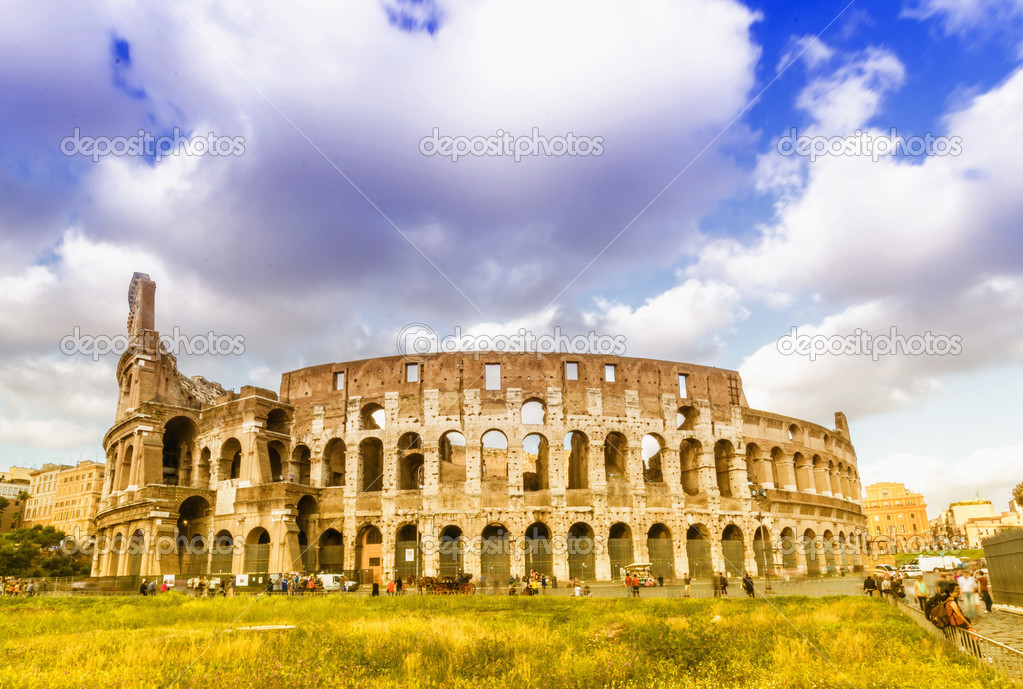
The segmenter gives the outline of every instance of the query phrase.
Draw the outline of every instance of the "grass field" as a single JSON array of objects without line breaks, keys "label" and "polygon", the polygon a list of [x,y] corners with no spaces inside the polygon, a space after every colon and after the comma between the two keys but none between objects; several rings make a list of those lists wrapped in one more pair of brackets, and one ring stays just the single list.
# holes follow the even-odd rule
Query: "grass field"
[{"label": "grass field", "polygon": [[[457,688],[712,687],[845,687],[856,689],[891,687],[1009,687],[1009,683],[946,650],[892,607],[859,597],[705,600],[470,597],[338,598],[250,598],[194,600],[173,593],[154,597],[0,599],[0,687],[27,689],[65,687],[173,687],[210,689],[404,686]],[[245,631],[225,628],[276,624],[297,626],[287,631]]]}]

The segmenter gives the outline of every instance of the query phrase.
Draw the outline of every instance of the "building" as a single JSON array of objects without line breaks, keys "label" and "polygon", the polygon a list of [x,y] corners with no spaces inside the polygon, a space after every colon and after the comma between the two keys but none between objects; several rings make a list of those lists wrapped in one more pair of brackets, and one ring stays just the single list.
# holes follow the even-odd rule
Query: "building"
[{"label": "building", "polygon": [[[998,518],[991,501],[987,500],[975,499],[976,500],[953,502],[931,524],[932,534],[937,546],[949,548],[981,547],[978,540],[970,540],[966,527],[967,522],[971,520],[978,520],[982,521]],[[980,527],[975,524],[973,530],[992,527]],[[970,545],[974,543],[979,545]]]},{"label": "building", "polygon": [[22,519],[27,501],[4,497],[8,501],[8,505],[0,510],[0,533],[6,533],[22,526]]},{"label": "building", "polygon": [[95,519],[102,493],[104,465],[93,461],[86,460],[78,463],[75,467],[61,471],[57,478],[57,488],[54,497],[51,521],[52,526],[75,540],[86,539],[95,534]]},{"label": "building", "polygon": [[30,485],[28,491],[30,495],[23,520],[25,526],[47,526],[52,524],[53,510],[55,504],[60,472],[73,468],[67,465],[58,465],[47,462],[41,469],[30,471]]},{"label": "building", "polygon": [[5,471],[0,471],[0,484],[14,482],[28,484],[31,479],[31,473],[35,469],[20,467],[11,467]]},{"label": "building", "polygon": [[915,552],[924,548],[930,541],[930,527],[926,512],[927,508],[923,495],[907,490],[904,484],[891,482],[883,482],[866,486],[863,507],[866,517],[872,545],[872,551],[883,552]]},{"label": "building", "polygon": [[22,483],[0,483],[0,496],[10,500],[16,499],[20,494],[29,492],[30,483],[20,484]]},{"label": "building", "polygon": [[864,518],[856,458],[845,416],[836,412],[834,429],[749,407],[737,372],[683,363],[595,355],[517,353],[439,354],[413,360],[400,356],[318,365],[283,374],[279,393],[246,385],[236,394],[204,379],[183,377],[155,329],[155,282],[136,272],[129,289],[129,345],[116,367],[119,389],[116,416],[103,441],[107,468],[97,526],[93,575],[251,574],[250,583],[281,571],[343,571],[365,582],[466,572],[495,583],[534,569],[560,578],[615,579],[631,561],[649,561],[662,576],[763,573],[765,568],[814,573],[862,566]]},{"label": "building", "polygon": [[962,526],[968,548],[982,548],[984,539],[999,534],[1004,530],[1023,527],[1023,514],[1014,500],[1009,503],[1009,510],[994,516],[969,517]]}]

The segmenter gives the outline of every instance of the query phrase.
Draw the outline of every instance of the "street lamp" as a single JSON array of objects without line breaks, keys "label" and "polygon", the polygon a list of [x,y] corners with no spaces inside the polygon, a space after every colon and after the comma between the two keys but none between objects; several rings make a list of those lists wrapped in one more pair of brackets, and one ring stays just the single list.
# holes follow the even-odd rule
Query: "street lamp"
[{"label": "street lamp", "polygon": [[751,498],[758,503],[758,512],[755,517],[761,525],[761,533],[763,544],[763,555],[765,582],[764,593],[767,595],[772,593],[767,555],[768,550],[771,546],[764,523],[765,517],[763,513],[765,503],[768,513],[770,510],[770,501],[767,495],[767,490],[758,484],[750,481]]}]

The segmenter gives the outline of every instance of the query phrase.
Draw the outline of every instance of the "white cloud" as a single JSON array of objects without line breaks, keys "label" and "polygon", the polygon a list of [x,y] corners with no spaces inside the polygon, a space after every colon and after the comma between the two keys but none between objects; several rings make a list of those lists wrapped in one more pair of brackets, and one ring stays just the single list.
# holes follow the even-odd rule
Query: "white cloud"
[{"label": "white cloud", "polygon": [[995,28],[1004,23],[1023,16],[1023,0],[919,0],[913,6],[906,9],[904,15],[921,19],[938,18],[942,20],[948,33],[965,33],[974,28],[980,26]]},{"label": "white cloud", "polygon": [[836,52],[819,37],[811,35],[790,37],[788,48],[780,59],[776,67],[776,72],[779,73],[796,60],[802,60],[810,71],[831,60]]}]

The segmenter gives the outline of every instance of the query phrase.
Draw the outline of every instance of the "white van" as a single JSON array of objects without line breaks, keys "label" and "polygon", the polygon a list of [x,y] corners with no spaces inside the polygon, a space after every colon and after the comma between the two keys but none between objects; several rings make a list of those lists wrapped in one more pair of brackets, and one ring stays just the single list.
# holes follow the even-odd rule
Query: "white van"
[{"label": "white van", "polygon": [[340,591],[347,592],[351,592],[358,589],[358,583],[347,579],[343,574],[337,573],[323,573],[317,575],[323,585],[323,590],[326,592]]},{"label": "white van", "polygon": [[933,556],[921,556],[912,560],[910,564],[917,565],[921,571],[926,572],[943,571],[947,571],[955,569],[961,565],[961,561],[957,557],[945,555],[937,555]]}]

